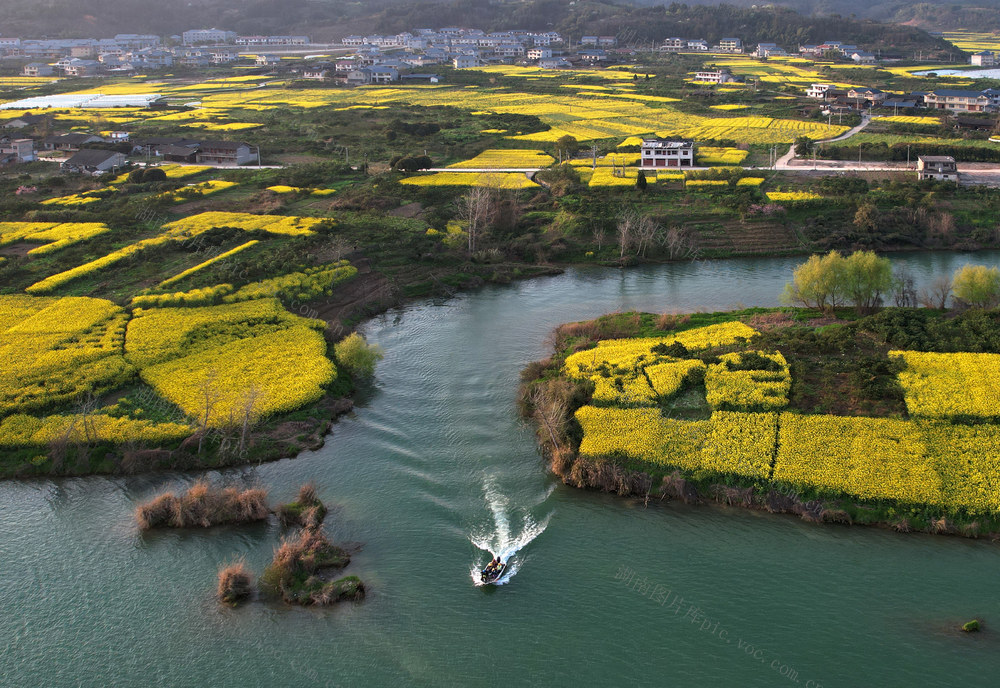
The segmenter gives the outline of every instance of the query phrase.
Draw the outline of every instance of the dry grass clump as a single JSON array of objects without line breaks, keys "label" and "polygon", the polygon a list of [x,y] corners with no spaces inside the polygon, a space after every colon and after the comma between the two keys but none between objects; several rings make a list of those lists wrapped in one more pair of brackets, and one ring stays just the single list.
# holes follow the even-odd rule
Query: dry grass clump
[{"label": "dry grass clump", "polygon": [[310,482],[305,484],[300,487],[295,501],[281,505],[274,511],[284,526],[299,525],[307,529],[316,529],[321,525],[327,513],[327,508],[319,498],[315,484]]},{"label": "dry grass clump", "polygon": [[140,529],[145,530],[160,527],[209,527],[215,525],[265,520],[270,512],[267,503],[267,490],[252,488],[243,490],[233,487],[220,488],[212,486],[206,481],[199,481],[179,496],[170,491],[160,495],[148,502],[137,506],[135,516]]},{"label": "dry grass clump", "polygon": [[260,578],[261,585],[269,591],[280,595],[286,602],[298,604],[329,604],[345,597],[356,598],[364,595],[363,585],[355,576],[332,581],[322,579],[323,570],[343,568],[349,563],[350,557],[344,550],[332,544],[318,528],[304,528],[296,538],[285,539],[276,550],[272,561]]},{"label": "dry grass clump", "polygon": [[684,314],[662,313],[658,316],[655,325],[657,330],[665,331],[669,331],[674,329],[679,326],[686,324],[690,321],[690,314]]},{"label": "dry grass clump", "polygon": [[579,456],[573,464],[568,476],[564,476],[564,482],[579,488],[592,488],[624,496],[633,495],[644,496],[649,494],[651,486],[651,477],[646,473],[628,470],[610,460],[599,459],[593,460]]},{"label": "dry grass clump", "polygon": [[788,313],[780,311],[775,312],[756,314],[747,319],[747,324],[759,331],[764,332],[790,326],[796,324],[794,319]]},{"label": "dry grass clump", "polygon": [[235,606],[240,602],[251,597],[253,590],[253,575],[242,558],[221,568],[218,575],[217,595],[221,602]]},{"label": "dry grass clump", "polygon": [[568,323],[560,326],[556,331],[556,349],[563,349],[569,340],[596,341],[603,339],[613,339],[634,337],[638,335],[641,327],[641,318],[638,312],[624,312],[605,315],[593,320],[584,322]]}]

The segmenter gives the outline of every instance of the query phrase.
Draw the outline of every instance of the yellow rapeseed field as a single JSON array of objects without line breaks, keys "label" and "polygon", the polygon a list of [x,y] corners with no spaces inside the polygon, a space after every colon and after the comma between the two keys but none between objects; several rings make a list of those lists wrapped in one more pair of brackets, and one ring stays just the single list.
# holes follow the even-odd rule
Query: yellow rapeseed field
[{"label": "yellow rapeseed field", "polygon": [[336,378],[336,369],[326,355],[326,342],[322,334],[325,323],[298,317],[287,312],[275,298],[265,298],[246,302],[204,307],[139,309],[129,324],[126,340],[126,358],[139,369],[140,376],[160,394],[200,423],[218,427],[238,422],[247,414],[254,419],[298,408],[320,398],[325,387]]}]

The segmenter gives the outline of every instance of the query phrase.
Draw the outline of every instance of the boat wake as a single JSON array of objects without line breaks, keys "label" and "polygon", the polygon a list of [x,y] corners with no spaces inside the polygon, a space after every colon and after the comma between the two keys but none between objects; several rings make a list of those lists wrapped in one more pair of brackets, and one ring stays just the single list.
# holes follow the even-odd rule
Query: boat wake
[{"label": "boat wake", "polygon": [[[478,555],[471,568],[470,574],[476,586],[493,585],[503,585],[510,581],[517,572],[524,560],[521,550],[541,534],[547,528],[551,512],[538,522],[526,508],[511,510],[507,497],[499,493],[490,481],[483,487],[487,503],[493,522],[474,531],[469,537],[471,543],[484,553],[489,553],[491,559],[498,557],[507,564],[504,574],[490,583],[481,582],[480,572],[488,561],[482,561],[482,554]],[[553,485],[533,507],[545,501],[555,487]],[[512,528],[512,522],[517,525]]]}]

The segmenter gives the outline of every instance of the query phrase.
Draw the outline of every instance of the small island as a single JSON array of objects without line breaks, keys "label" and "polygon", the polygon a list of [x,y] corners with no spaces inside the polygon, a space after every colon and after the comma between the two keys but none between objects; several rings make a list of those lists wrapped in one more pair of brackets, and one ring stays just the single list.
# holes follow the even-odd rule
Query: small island
[{"label": "small island", "polygon": [[[521,410],[538,424],[538,435],[552,470],[568,484],[646,498],[676,498],[689,502],[710,501],[801,516],[810,521],[884,525],[902,532],[919,531],[977,536],[1000,531],[1000,381],[1000,313],[970,304],[981,296],[987,306],[1000,287],[997,270],[968,266],[953,277],[956,310],[908,307],[876,308],[882,297],[853,300],[856,308],[839,307],[826,296],[810,306],[689,314],[618,313],[557,328],[553,357],[529,366],[522,375]],[[825,260],[835,269],[875,258],[832,255],[801,265],[789,290],[789,299],[811,300]],[[885,290],[894,289],[890,266]]]}]

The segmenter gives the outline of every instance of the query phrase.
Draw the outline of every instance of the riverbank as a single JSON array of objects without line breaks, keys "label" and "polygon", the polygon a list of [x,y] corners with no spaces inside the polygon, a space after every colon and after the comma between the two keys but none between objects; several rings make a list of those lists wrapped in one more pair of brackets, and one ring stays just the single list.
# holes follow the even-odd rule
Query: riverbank
[{"label": "riverbank", "polygon": [[[524,370],[520,397],[522,414],[535,420],[541,444],[552,471],[568,484],[647,499],[675,498],[691,503],[708,501],[799,516],[807,521],[887,526],[901,532],[919,531],[991,538],[1000,530],[1000,504],[980,491],[980,485],[1000,485],[1000,472],[990,459],[1000,438],[999,410],[981,404],[983,391],[969,392],[971,403],[957,395],[939,405],[943,412],[927,412],[926,395],[950,390],[947,370],[960,368],[974,390],[976,371],[997,362],[1000,328],[994,314],[970,311],[960,314],[895,307],[864,318],[844,309],[832,314],[802,309],[761,309],[680,316],[624,313],[558,327],[553,356]],[[926,360],[941,361],[942,369],[928,369]],[[914,350],[950,353],[910,355]],[[990,353],[953,353],[956,349]]]}]

